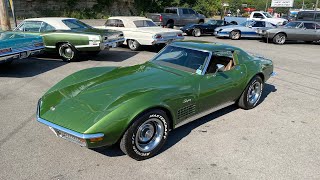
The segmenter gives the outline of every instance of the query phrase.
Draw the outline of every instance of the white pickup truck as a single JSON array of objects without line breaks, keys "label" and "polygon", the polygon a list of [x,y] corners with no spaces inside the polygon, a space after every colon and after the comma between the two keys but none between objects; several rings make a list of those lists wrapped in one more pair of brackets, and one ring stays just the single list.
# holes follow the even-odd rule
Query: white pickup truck
[{"label": "white pickup truck", "polygon": [[275,18],[267,12],[259,11],[253,11],[250,15],[250,17],[249,18],[241,17],[226,17],[223,19],[227,22],[234,24],[240,24],[248,20],[261,20],[272,23],[272,24],[277,25],[285,25],[288,21],[288,20],[281,18]]}]

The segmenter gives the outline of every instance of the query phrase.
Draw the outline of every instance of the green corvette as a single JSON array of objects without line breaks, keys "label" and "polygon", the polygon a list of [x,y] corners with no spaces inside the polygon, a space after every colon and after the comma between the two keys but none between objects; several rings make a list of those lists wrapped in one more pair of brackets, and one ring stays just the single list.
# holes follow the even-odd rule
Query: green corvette
[{"label": "green corvette", "polygon": [[94,55],[98,53],[106,48],[116,47],[120,44],[124,42],[124,36],[121,31],[111,30],[106,30],[96,29],[76,19],[72,18],[35,18],[31,19],[26,19],[15,28],[14,31],[27,33],[31,34],[42,35],[45,45],[45,50],[50,52],[58,52],[62,59],[67,62],[75,60],[79,57],[79,52],[85,52]]},{"label": "green corvette", "polygon": [[200,42],[175,42],[168,45],[151,60],[143,64],[130,67],[99,67],[82,70],[67,77],[47,91],[39,101],[37,115],[37,120],[48,126],[57,136],[89,148],[108,146],[120,142],[120,148],[124,153],[137,160],[141,160],[151,157],[157,153],[165,142],[170,131],[186,123],[199,118],[234,103],[244,109],[250,109],[256,106],[261,96],[264,84],[273,73],[273,64],[271,60],[253,56],[236,47],[212,43]]}]

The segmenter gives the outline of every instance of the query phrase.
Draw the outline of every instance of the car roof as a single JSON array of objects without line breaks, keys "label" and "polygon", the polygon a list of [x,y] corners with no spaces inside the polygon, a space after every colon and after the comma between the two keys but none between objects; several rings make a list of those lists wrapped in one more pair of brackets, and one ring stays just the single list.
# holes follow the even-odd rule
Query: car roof
[{"label": "car roof", "polygon": [[144,17],[136,16],[114,16],[109,18],[108,19],[108,20],[113,19],[117,19],[122,21],[126,29],[127,28],[136,28],[136,26],[133,21],[142,20],[147,20],[151,21],[153,20]]},{"label": "car roof", "polygon": [[59,17],[46,17],[44,18],[33,18],[23,20],[25,21],[42,21],[54,27],[55,27],[56,30],[69,30],[71,29],[62,22],[63,20],[74,19],[76,18]]},{"label": "car roof", "polygon": [[188,48],[204,51],[208,51],[212,52],[213,51],[230,50],[241,50],[238,48],[230,45],[219,43],[210,42],[202,41],[181,41],[179,42],[175,42],[171,43],[171,45],[176,46]]}]

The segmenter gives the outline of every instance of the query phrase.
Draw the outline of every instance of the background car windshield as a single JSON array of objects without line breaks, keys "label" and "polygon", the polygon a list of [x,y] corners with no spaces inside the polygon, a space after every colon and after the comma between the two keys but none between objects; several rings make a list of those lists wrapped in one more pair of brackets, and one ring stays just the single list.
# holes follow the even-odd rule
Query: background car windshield
[{"label": "background car windshield", "polygon": [[92,28],[92,27],[76,19],[69,19],[65,20],[62,20],[63,23],[71,29],[88,29]]},{"label": "background car windshield", "polygon": [[190,72],[194,73],[201,74],[202,70],[203,70],[203,66],[205,62],[209,56],[209,54],[210,53],[191,49],[173,46],[167,46],[163,51],[152,60],[154,62],[163,65]]},{"label": "background car windshield", "polygon": [[222,20],[210,20],[205,24],[215,25],[219,25],[219,26],[224,24],[224,21]]},{"label": "background car windshield", "polygon": [[136,20],[138,21],[133,21],[137,28],[144,27],[153,27],[157,26],[153,21],[147,20]]},{"label": "background car windshield", "polygon": [[264,12],[263,14],[268,18],[272,18],[272,15],[268,14],[270,13]]},{"label": "background car windshield", "polygon": [[251,26],[256,22],[254,21],[247,21],[240,24],[242,26]]},{"label": "background car windshield", "polygon": [[285,27],[290,28],[296,28],[300,26],[301,24],[301,22],[289,22],[289,23],[285,25]]}]

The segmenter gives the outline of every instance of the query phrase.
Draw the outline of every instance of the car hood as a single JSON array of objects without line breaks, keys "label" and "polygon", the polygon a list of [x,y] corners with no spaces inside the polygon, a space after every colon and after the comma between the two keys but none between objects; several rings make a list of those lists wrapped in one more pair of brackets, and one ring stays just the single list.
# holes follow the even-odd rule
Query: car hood
[{"label": "car hood", "polygon": [[40,117],[58,125],[75,131],[80,133],[84,133],[104,116],[121,105],[132,99],[143,95],[152,91],[157,91],[163,88],[174,88],[179,86],[179,82],[183,82],[183,73],[181,74],[164,69],[152,63],[149,62],[144,64],[130,67],[107,67],[93,68],[81,71],[69,76],[54,86],[42,97],[42,101],[40,109]]}]

